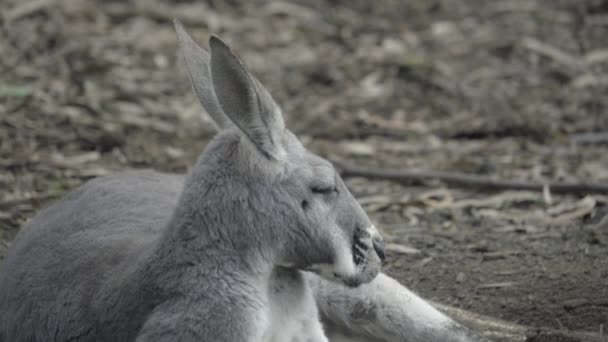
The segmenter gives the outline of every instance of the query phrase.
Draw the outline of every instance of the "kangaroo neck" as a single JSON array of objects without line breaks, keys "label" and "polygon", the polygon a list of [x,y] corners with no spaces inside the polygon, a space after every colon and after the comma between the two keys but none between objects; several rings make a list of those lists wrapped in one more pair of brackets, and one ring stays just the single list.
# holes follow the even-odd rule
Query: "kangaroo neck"
[{"label": "kangaroo neck", "polygon": [[[247,226],[239,219],[246,208],[246,201],[235,200],[218,208],[217,202],[224,203],[220,200],[212,200],[213,192],[190,191],[186,190],[182,194],[173,216],[159,241],[153,262],[160,264],[158,277],[164,282],[178,282],[185,277],[192,278],[193,274],[199,277],[218,277],[228,281],[236,277],[247,282],[263,282],[270,274],[274,266],[273,248],[261,229],[253,226]],[[259,230],[260,234],[250,234]],[[255,225],[256,221],[249,224]]]}]

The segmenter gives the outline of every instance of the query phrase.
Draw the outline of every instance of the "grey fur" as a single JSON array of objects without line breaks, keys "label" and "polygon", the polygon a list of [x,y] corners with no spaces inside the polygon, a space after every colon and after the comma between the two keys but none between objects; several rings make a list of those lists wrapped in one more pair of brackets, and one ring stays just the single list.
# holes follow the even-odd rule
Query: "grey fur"
[{"label": "grey fur", "polygon": [[[460,336],[453,322],[441,315],[436,328],[433,321],[417,320],[419,305],[408,309],[412,298],[398,295],[394,300],[381,294],[390,291],[408,291],[386,276],[376,277],[381,267],[382,240],[329,162],[307,151],[292,133],[283,127],[281,114],[273,100],[219,38],[211,38],[211,58],[176,25],[188,68],[210,68],[213,85],[209,85],[209,71],[190,71],[195,90],[221,131],[208,145],[188,176],[162,174],[151,171],[129,171],[90,181],[41,212],[23,228],[11,246],[0,269],[0,341],[303,341],[326,342],[318,314],[338,330],[363,336],[415,342],[474,341],[447,336]],[[303,270],[321,266],[332,267],[331,282]],[[363,302],[371,308],[388,307],[386,314],[366,315],[367,309]],[[225,113],[236,126],[219,116]],[[421,311],[429,310],[425,302]],[[380,321],[391,316],[390,322]]]}]

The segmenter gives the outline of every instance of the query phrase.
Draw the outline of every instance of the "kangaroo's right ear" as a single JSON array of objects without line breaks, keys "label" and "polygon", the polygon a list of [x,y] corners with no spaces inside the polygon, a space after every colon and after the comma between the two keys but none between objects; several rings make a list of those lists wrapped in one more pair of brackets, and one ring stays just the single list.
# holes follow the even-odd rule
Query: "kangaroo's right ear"
[{"label": "kangaroo's right ear", "polygon": [[193,87],[202,105],[217,126],[219,130],[227,128],[231,123],[224,113],[217,100],[211,79],[210,66],[210,54],[196,43],[185,30],[181,23],[177,20],[174,20],[175,29],[178,39],[181,52],[183,55],[188,73]]}]

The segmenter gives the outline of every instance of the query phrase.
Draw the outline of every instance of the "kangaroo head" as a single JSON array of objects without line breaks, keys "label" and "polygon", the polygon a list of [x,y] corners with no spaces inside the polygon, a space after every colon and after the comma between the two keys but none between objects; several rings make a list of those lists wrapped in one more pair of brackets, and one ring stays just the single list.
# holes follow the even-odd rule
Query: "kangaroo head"
[{"label": "kangaroo head", "polygon": [[231,158],[231,162],[217,164],[233,189],[237,187],[246,189],[246,220],[256,231],[246,231],[249,227],[243,227],[243,234],[250,234],[252,241],[262,236],[271,241],[274,265],[315,271],[326,277],[354,286],[371,281],[379,272],[384,256],[382,239],[366,214],[349,191],[331,163],[307,150],[285,126],[280,108],[261,84],[249,73],[244,65],[225,43],[215,36],[210,37],[210,54],[193,41],[177,21],[176,29],[181,48],[192,83],[201,103],[218,127],[220,133],[208,147],[205,155],[212,155],[216,158]]}]

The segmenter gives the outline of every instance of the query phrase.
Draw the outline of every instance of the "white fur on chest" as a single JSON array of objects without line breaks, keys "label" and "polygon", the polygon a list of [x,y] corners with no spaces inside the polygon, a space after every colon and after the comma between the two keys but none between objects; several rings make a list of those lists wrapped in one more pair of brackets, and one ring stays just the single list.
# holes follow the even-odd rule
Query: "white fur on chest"
[{"label": "white fur on chest", "polygon": [[262,338],[262,342],[328,342],[319,319],[318,310],[311,289],[298,271],[294,270],[277,268],[273,273],[267,286],[267,309],[265,313],[267,325]]}]

